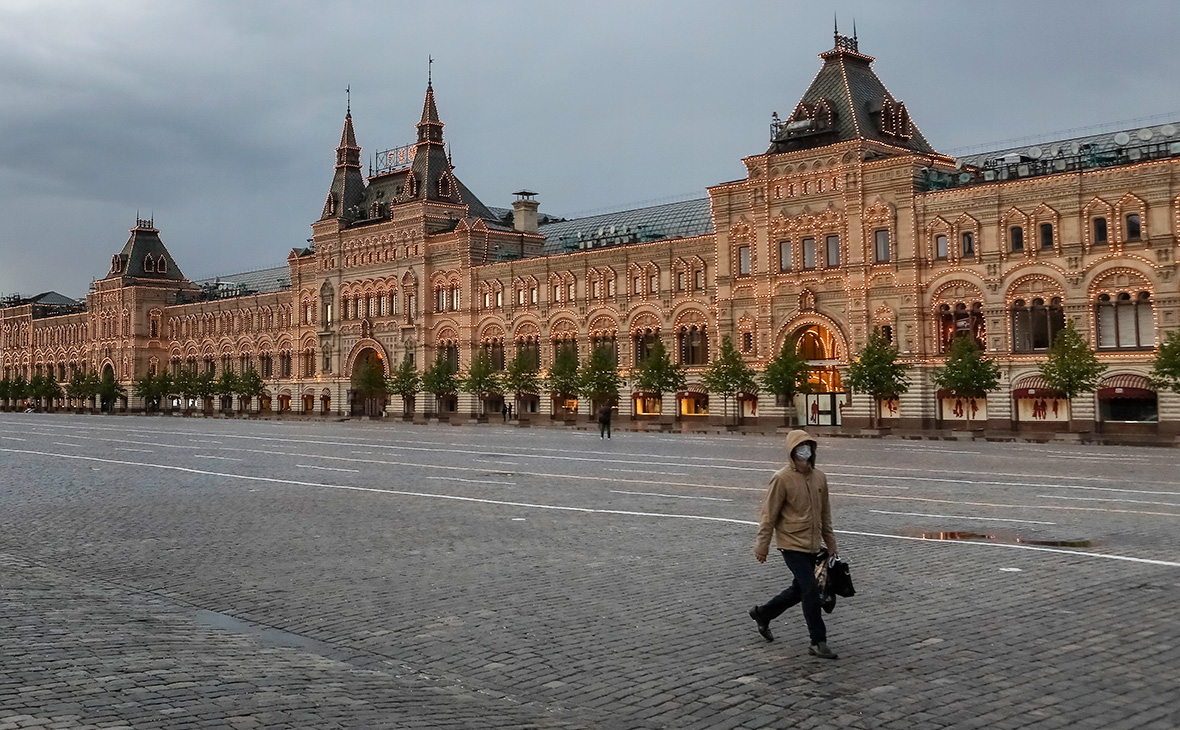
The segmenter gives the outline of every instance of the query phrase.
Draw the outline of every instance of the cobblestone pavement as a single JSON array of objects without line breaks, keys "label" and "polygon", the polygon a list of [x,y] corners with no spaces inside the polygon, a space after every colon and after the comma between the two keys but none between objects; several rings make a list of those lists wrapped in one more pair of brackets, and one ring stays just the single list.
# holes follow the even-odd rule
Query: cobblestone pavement
[{"label": "cobblestone pavement", "polygon": [[1014,444],[823,440],[817,455],[830,480],[841,551],[852,565],[858,592],[827,617],[835,663],[811,658],[797,608],[775,623],[776,643],[762,642],[745,610],[783,588],[789,576],[781,561],[758,565],[749,552],[765,482],[783,456],[779,438],[617,433],[609,442],[582,431],[370,423],[295,423],[0,413],[0,728],[781,728],[1180,728],[1180,454],[1171,450]]}]

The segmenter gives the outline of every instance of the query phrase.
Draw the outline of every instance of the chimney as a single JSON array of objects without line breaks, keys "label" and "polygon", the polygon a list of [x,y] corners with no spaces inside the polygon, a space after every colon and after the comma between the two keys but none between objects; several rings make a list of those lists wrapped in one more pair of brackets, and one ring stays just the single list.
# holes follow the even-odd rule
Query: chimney
[{"label": "chimney", "polygon": [[538,213],[539,204],[534,198],[538,193],[526,190],[521,190],[514,193],[517,197],[513,204],[513,213],[514,229],[519,232],[533,234],[538,234]]}]

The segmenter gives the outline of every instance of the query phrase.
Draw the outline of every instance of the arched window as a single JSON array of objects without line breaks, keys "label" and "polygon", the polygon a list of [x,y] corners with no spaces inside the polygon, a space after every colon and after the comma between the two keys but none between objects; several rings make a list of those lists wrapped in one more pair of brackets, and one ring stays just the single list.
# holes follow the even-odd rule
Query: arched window
[{"label": "arched window", "polygon": [[1037,297],[1028,302],[1023,299],[1016,299],[1011,306],[1012,338],[1013,353],[1025,353],[1043,351],[1051,347],[1056,336],[1065,326],[1065,319],[1060,297],[1052,297],[1047,305],[1043,298]]},{"label": "arched window", "polygon": [[677,331],[677,340],[680,364],[688,366],[705,365],[708,361],[707,324],[693,324],[680,327]]},{"label": "arched window", "polygon": [[984,340],[986,331],[981,302],[975,302],[968,307],[966,303],[960,302],[952,305],[944,303],[939,306],[938,314],[939,330],[939,345],[940,353],[945,353],[949,351],[956,337],[969,336],[973,338],[980,349],[984,349]]},{"label": "arched window", "polygon": [[1105,293],[1099,295],[1096,305],[1095,319],[1099,349],[1131,349],[1150,348],[1155,346],[1155,327],[1153,305],[1150,293],[1146,291],[1140,291],[1134,296],[1128,292],[1120,292],[1113,295]]}]

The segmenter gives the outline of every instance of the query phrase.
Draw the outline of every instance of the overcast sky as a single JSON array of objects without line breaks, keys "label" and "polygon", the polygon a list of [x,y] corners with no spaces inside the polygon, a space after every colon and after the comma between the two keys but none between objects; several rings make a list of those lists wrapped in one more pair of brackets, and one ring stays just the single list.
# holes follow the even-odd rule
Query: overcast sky
[{"label": "overcast sky", "polygon": [[560,215],[634,207],[649,201],[704,195],[706,186],[743,176],[742,157],[766,151],[771,111],[789,114],[822,63],[815,55],[832,47],[832,12],[849,33],[855,15],[862,52],[876,57],[875,70],[936,148],[944,152],[1022,137],[1151,117],[1180,121],[1180,4],[1174,0],[1105,2],[835,0],[831,2],[760,1],[426,2],[40,0],[0,1],[0,293],[55,291],[80,298],[125,242],[136,215],[153,215],[163,239],[186,276],[199,278],[283,264],[290,248],[304,245],[326,196],[345,109],[345,86],[351,84],[353,115],[362,155],[413,141],[426,83],[427,57],[432,55],[437,103],[459,177],[488,205],[509,206],[512,192],[524,186],[539,192],[543,211]]}]

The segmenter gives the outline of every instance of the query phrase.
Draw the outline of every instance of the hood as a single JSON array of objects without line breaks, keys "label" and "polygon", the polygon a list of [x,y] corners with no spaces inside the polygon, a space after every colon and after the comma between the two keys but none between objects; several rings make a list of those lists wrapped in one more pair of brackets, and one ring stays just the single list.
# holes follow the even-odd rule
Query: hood
[{"label": "hood", "polygon": [[[790,431],[786,438],[786,446],[789,460],[794,449],[801,444],[810,442],[812,450],[812,455],[809,461],[810,465],[814,468],[816,459],[817,449],[817,443],[815,438],[804,430],[799,429]],[[793,468],[793,460],[791,463]]]}]

